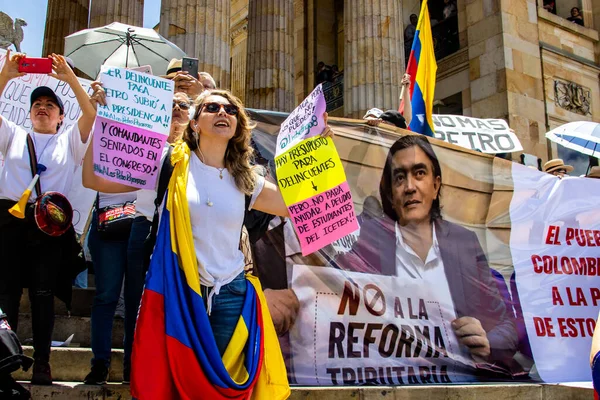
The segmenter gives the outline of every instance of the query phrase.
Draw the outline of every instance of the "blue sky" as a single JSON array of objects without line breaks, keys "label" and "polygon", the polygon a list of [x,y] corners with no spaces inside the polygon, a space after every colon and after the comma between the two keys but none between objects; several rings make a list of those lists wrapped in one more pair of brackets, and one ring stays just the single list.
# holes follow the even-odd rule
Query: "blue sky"
[{"label": "blue sky", "polygon": [[[40,57],[43,45],[43,41],[46,18],[47,6],[47,0],[24,0],[16,1],[2,0],[1,10],[13,18],[22,18],[29,24],[23,28],[24,32],[24,39],[21,44],[22,50],[32,57]],[[144,5],[144,27],[153,27],[158,23],[160,15],[160,0],[145,0]],[[10,50],[15,50],[12,46]]]}]

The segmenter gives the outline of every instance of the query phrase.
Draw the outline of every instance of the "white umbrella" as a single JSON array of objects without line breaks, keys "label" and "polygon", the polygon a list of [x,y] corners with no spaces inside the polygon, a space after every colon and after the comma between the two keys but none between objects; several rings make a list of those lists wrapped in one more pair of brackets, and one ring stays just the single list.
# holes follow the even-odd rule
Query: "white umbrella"
[{"label": "white umbrella", "polygon": [[137,67],[145,65],[150,65],[154,74],[159,75],[165,73],[169,62],[172,58],[181,58],[186,55],[181,49],[151,29],[132,26],[115,22],[106,26],[97,28],[83,30],[70,35],[65,38],[65,55],[71,58],[77,68],[93,78],[97,77],[102,64],[119,67]]},{"label": "white umbrella", "polygon": [[546,133],[546,137],[552,141],[565,147],[593,157],[600,158],[600,123],[585,121],[578,121],[565,124]]}]

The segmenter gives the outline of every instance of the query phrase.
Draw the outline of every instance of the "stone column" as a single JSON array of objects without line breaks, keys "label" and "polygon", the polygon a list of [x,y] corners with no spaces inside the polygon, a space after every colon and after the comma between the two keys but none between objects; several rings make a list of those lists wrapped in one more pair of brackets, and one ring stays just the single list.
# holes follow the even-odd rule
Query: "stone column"
[{"label": "stone column", "polygon": [[80,30],[87,28],[88,16],[89,7],[88,9],[89,0],[49,0],[48,4],[43,47],[42,56],[46,56],[52,53],[63,54],[64,50],[64,37]]},{"label": "stone column", "polygon": [[345,59],[344,64],[344,112],[347,117],[361,118],[368,109],[375,107],[385,110],[399,108],[400,83],[404,72],[404,57],[402,11],[401,2],[394,0],[375,0],[371,1],[357,0],[344,0]]},{"label": "stone column", "polygon": [[247,29],[247,18],[232,28],[231,36],[232,40],[231,57],[231,92],[238,97],[244,102],[245,100],[246,84],[247,50],[247,36],[248,38]]},{"label": "stone column", "polygon": [[277,111],[290,111],[295,107],[294,92],[294,33],[293,29],[294,13],[294,0],[250,0],[248,22],[248,44],[246,106]]},{"label": "stone column", "polygon": [[143,26],[143,18],[144,0],[91,0],[90,28],[104,26],[114,22],[119,22],[125,24],[141,27]]},{"label": "stone column", "polygon": [[216,81],[217,87],[228,88],[230,76],[230,12],[231,2],[222,0],[162,0],[160,26],[160,34],[178,46],[190,56],[199,59],[199,71],[209,72]]}]

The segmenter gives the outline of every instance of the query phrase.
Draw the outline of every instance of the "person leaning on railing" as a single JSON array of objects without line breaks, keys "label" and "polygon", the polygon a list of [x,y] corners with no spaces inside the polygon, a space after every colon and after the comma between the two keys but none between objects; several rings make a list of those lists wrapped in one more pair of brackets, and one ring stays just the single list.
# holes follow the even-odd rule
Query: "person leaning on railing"
[{"label": "person leaning on railing", "polygon": [[[53,90],[45,86],[36,88],[31,95],[30,119],[33,129],[27,130],[0,115],[0,153],[4,156],[5,166],[0,175],[0,278],[0,307],[6,312],[9,322],[16,332],[18,322],[19,306],[23,288],[28,286],[32,317],[34,354],[34,363],[32,383],[50,385],[52,380],[49,362],[51,341],[54,322],[54,294],[70,296],[72,278],[64,262],[70,255],[74,238],[73,226],[69,223],[62,235],[52,236],[41,231],[34,220],[32,204],[41,193],[30,196],[23,220],[10,214],[8,210],[16,204],[32,180],[32,165],[46,166],[39,179],[42,193],[52,192],[69,193],[73,180],[73,170],[83,159],[96,113],[88,95],[63,56],[51,54],[53,72],[49,75],[68,84],[75,95],[81,111],[81,116],[76,124],[58,133],[65,117],[63,103]],[[10,80],[26,75],[19,71],[19,61],[26,56],[22,54],[11,55],[8,50],[5,63],[0,73],[0,93],[4,90]],[[30,160],[27,142],[30,135],[36,160]]]}]

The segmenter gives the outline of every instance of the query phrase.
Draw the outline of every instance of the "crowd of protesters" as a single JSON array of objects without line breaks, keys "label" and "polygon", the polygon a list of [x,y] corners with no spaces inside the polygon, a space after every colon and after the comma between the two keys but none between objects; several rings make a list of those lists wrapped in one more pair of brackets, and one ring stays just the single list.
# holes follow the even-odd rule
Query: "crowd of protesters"
[{"label": "crowd of protesters", "polygon": [[[28,288],[31,306],[34,350],[33,361],[20,354],[18,364],[27,366],[33,363],[32,384],[51,385],[50,350],[54,320],[54,296],[70,301],[72,282],[81,271],[80,263],[64,269],[64,260],[76,258],[79,248],[72,225],[52,218],[52,212],[41,222],[36,211],[43,209],[36,197],[56,192],[52,201],[58,204],[73,184],[70,171],[83,162],[83,184],[97,192],[87,239],[87,248],[93,264],[96,290],[91,311],[91,369],[84,381],[87,385],[107,383],[111,354],[113,320],[120,297],[124,298],[125,320],[123,383],[129,383],[132,373],[132,346],[149,260],[148,240],[158,223],[159,209],[165,194],[158,181],[155,190],[143,190],[104,179],[93,173],[93,153],[89,144],[97,106],[106,104],[106,94],[100,82],[93,82],[91,94],[86,93],[64,56],[52,54],[53,76],[70,86],[82,111],[77,123],[58,135],[64,119],[64,107],[60,98],[48,87],[35,88],[30,97],[31,133],[0,115],[0,151],[6,163],[0,177],[0,257],[6,262],[0,263],[0,322],[16,331],[23,288]],[[219,353],[225,353],[243,306],[245,293],[244,255],[240,249],[240,228],[245,225],[251,237],[257,230],[263,233],[276,221],[284,223],[289,214],[277,186],[252,167],[253,153],[250,137],[253,126],[240,100],[228,91],[218,89],[215,81],[208,73],[200,72],[195,76],[182,70],[182,60],[172,60],[162,77],[175,81],[171,129],[161,157],[161,172],[170,168],[175,143],[184,144],[188,170],[174,170],[173,174],[190,172],[187,189],[188,217],[193,223],[193,241],[203,295]],[[277,331],[286,331],[294,321],[299,301],[289,289],[265,291]],[[386,124],[406,129],[411,119],[409,91],[410,77],[406,75],[402,78],[404,111],[371,109],[362,117],[368,125]],[[419,148],[426,163],[432,163],[432,182],[442,181],[440,169],[428,143],[416,140],[397,148],[388,156],[390,164],[396,152]],[[473,351],[478,356],[487,357],[492,349],[480,326],[472,322],[476,310],[468,310],[460,327],[466,336],[481,335],[487,351]],[[23,75],[17,68],[23,55],[8,52],[5,65],[0,73],[0,93],[8,82]],[[320,61],[316,76],[317,83],[333,81],[340,73],[335,65],[330,67]],[[561,177],[574,170],[559,159],[546,162],[542,171]],[[30,183],[35,187],[23,210],[25,218],[15,218],[13,211]],[[427,229],[453,229],[460,234],[467,234],[458,228],[428,217]],[[107,212],[118,208],[126,217],[113,224],[104,217]],[[217,224],[224,227],[210,237],[202,234]],[[600,167],[593,167],[587,177],[600,178]],[[446,0],[448,17],[454,12],[455,3]],[[415,16],[411,16],[412,30],[405,31],[405,36],[414,35]],[[439,182],[432,196],[439,202]],[[328,127],[322,136],[330,136],[333,132]],[[52,232],[40,231],[40,223]],[[0,388],[4,383],[5,376],[0,376]],[[68,206],[59,211],[69,214]],[[500,302],[495,296],[488,303]]]}]

